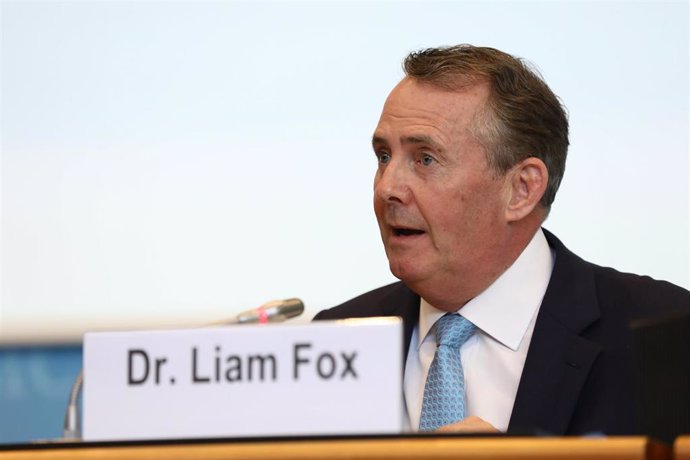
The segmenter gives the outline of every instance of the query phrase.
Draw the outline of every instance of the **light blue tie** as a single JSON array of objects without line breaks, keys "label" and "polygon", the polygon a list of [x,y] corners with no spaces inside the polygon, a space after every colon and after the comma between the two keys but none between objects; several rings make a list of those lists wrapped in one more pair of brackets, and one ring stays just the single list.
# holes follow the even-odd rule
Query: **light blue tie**
[{"label": "light blue tie", "polygon": [[455,314],[446,314],[435,323],[436,333],[437,349],[429,370],[425,386],[419,429],[421,431],[432,431],[442,426],[462,420],[465,416],[465,389],[463,371],[460,356],[460,348],[472,335],[476,331],[476,326],[462,316]]}]

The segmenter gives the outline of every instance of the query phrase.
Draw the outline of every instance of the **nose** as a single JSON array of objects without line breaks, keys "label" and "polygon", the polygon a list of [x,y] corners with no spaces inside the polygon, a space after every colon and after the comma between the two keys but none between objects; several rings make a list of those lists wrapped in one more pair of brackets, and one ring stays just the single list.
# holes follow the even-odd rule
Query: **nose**
[{"label": "nose", "polygon": [[408,174],[405,170],[404,165],[392,160],[388,163],[377,170],[374,182],[374,191],[375,199],[381,202],[406,204],[410,201],[411,193]]}]

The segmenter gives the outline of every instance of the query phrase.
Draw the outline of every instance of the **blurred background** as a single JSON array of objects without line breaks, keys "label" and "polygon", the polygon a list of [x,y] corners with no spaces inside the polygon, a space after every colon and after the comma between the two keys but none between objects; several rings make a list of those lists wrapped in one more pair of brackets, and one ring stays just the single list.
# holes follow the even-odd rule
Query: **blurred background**
[{"label": "blurred background", "polygon": [[68,390],[81,365],[81,337],[88,330],[194,326],[229,317],[272,299],[300,296],[308,307],[300,321],[307,321],[318,311],[392,281],[371,206],[375,161],[369,141],[387,93],[402,76],[400,62],[409,51],[425,47],[463,43],[496,47],[533,62],[570,112],[571,145],[565,178],[546,226],[572,250],[593,262],[690,287],[690,164],[688,150],[688,72],[689,10],[687,2],[267,2],[2,1],[1,5],[1,111],[0,442],[9,443],[60,436]]}]

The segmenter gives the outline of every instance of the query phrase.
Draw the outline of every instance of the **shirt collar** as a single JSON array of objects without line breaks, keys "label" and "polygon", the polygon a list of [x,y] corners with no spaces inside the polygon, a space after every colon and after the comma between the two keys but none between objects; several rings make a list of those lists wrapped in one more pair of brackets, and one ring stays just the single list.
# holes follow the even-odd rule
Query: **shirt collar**
[{"label": "shirt collar", "polygon": [[[477,326],[482,331],[513,351],[518,349],[533,317],[540,305],[547,288],[553,266],[554,257],[543,233],[540,228],[517,259],[499,278],[480,294],[459,308],[458,312]],[[447,312],[435,308],[422,298],[420,304],[419,337],[419,347],[436,321]]]}]

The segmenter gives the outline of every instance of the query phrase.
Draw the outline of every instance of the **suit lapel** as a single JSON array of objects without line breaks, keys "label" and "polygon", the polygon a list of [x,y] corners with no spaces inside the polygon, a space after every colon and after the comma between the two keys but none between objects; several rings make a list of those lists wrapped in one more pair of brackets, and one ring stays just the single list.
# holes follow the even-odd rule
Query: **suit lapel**
[{"label": "suit lapel", "polygon": [[403,352],[404,364],[406,361],[412,334],[419,318],[419,307],[420,299],[418,295],[413,292],[403,283],[399,283],[393,291],[385,298],[383,303],[385,311],[385,316],[400,316],[403,320]]},{"label": "suit lapel", "polygon": [[556,434],[566,434],[582,387],[596,358],[601,350],[598,345],[584,338],[580,334],[599,318],[599,314],[593,270],[591,266],[565,248],[560,241],[548,232],[544,231],[550,245],[556,254],[554,269],[538,315],[514,405],[509,427],[510,432],[537,429]]}]

